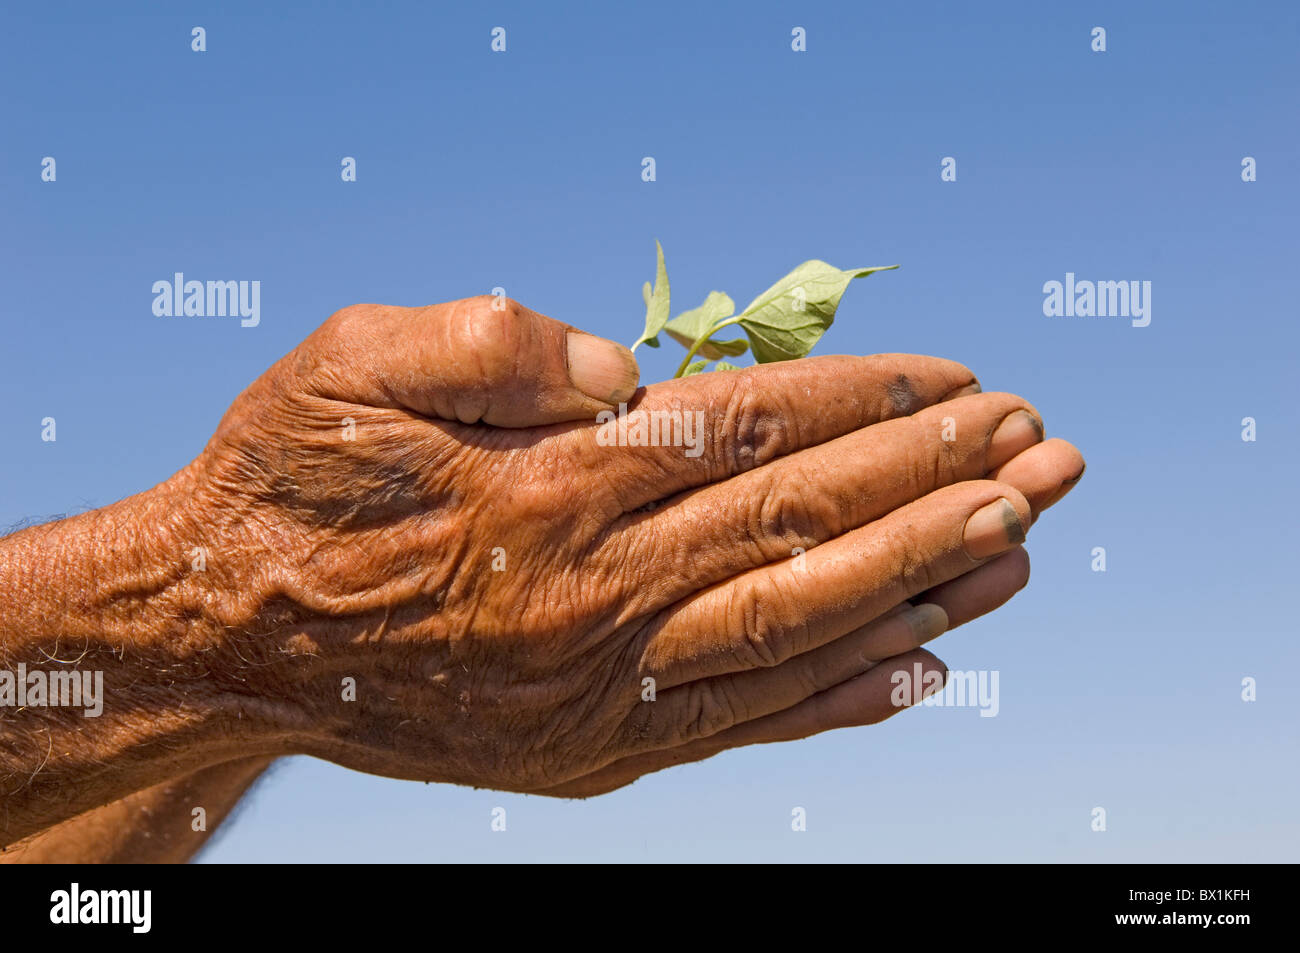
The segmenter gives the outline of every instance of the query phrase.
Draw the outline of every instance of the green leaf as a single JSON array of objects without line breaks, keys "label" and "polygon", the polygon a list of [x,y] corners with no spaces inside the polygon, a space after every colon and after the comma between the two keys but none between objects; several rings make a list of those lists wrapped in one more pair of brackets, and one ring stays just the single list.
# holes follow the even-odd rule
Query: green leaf
[{"label": "green leaf", "polygon": [[709,361],[705,360],[692,362],[680,376],[684,377],[700,373],[705,369]]},{"label": "green leaf", "polygon": [[645,331],[632,346],[632,351],[643,342],[655,347],[659,346],[657,336],[668,321],[670,310],[670,291],[662,247],[656,240],[657,262],[655,283],[652,292],[648,281],[643,287],[643,295],[646,305]]},{"label": "green leaf", "polygon": [[756,361],[763,363],[794,359],[806,356],[832,323],[840,300],[850,281],[884,270],[893,270],[898,265],[842,270],[818,260],[811,260],[800,265],[755,299],[742,313],[739,323],[750,340]]},{"label": "green leaf", "polygon": [[[708,333],[716,323],[734,314],[735,306],[733,300],[724,293],[715,291],[710,293],[702,305],[679,315],[667,323],[664,328],[668,335],[688,349],[702,336]],[[711,360],[716,360],[724,356],[738,356],[748,350],[748,343],[743,337],[726,341],[710,339],[698,349],[697,353]]]},{"label": "green leaf", "polygon": [[717,371],[722,371],[739,370],[742,368],[725,361],[719,361],[712,370]]}]

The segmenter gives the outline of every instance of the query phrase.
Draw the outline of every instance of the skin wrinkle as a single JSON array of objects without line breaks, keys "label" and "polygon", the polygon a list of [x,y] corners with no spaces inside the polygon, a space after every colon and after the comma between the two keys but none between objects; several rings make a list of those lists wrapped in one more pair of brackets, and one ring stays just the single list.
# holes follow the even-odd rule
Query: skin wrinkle
[{"label": "skin wrinkle", "polygon": [[[1010,407],[1024,404],[1008,395],[991,394],[967,406],[967,417],[978,408],[977,425],[959,427],[960,440],[950,443],[939,440],[940,416],[953,412],[943,407],[878,424],[868,432],[879,434],[872,446],[845,446],[846,437],[827,445],[814,464],[777,459],[732,481],[733,486],[746,488],[722,496],[707,489],[683,492],[637,522],[657,544],[647,560],[627,560],[648,567],[670,562],[674,569],[665,578],[687,580],[700,571],[700,561],[695,549],[673,549],[671,541],[683,534],[707,538],[717,526],[739,526],[747,531],[727,538],[740,552],[753,551],[756,538],[765,544],[733,571],[789,557],[796,541],[806,550],[829,537],[879,516],[930,487],[979,476],[985,471],[986,440]],[[623,618],[633,618],[650,594],[643,586],[633,586]],[[824,494],[809,494],[789,489],[828,483],[855,489],[850,493],[840,490],[834,499]],[[768,502],[766,518],[753,515],[762,501],[772,499],[775,492],[795,516],[783,516],[782,507]],[[805,540],[790,534],[807,533]]]},{"label": "skin wrinkle", "polygon": [[731,468],[738,473],[753,469],[761,462],[762,452],[759,440],[763,415],[753,407],[748,389],[738,385],[729,403],[724,434],[731,434],[728,458],[732,461]]},{"label": "skin wrinkle", "polygon": [[[126,799],[88,813],[14,845],[7,853],[0,853],[0,863],[109,863],[182,862],[204,843],[212,844],[218,824],[231,815],[236,803],[270,763],[269,759],[253,757],[240,759],[161,782]],[[206,832],[194,832],[188,823],[174,823],[175,817],[189,819],[191,805],[202,803],[207,811],[208,828]]]},{"label": "skin wrinkle", "polygon": [[[897,477],[895,464],[855,470],[821,452],[821,445],[908,408],[930,406],[969,373],[949,362],[907,356],[813,359],[653,385],[636,393],[637,407],[704,411],[706,446],[700,459],[685,458],[681,447],[599,447],[589,399],[573,395],[564,353],[525,354],[566,345],[563,327],[512,302],[490,313],[491,298],[415,310],[368,305],[343,310],[237,399],[196,463],[140,498],[0,545],[0,632],[0,654],[27,661],[85,646],[82,663],[112,670],[113,709],[100,721],[53,708],[23,720],[54,735],[52,753],[0,718],[0,774],[35,778],[7,807],[3,842],[159,783],[161,772],[196,772],[252,753],[309,755],[388,776],[541,792],[600,773],[599,787],[670,763],[691,733],[718,732],[763,704],[731,676],[756,669],[780,679],[794,705],[832,669],[822,662],[786,669],[794,649],[825,645],[825,629],[861,603],[884,612],[908,596],[875,522],[853,527],[853,501],[879,495]],[[907,526],[922,569],[942,562],[950,529],[996,495],[1017,496],[1016,488],[979,483],[939,488],[918,475],[916,487],[889,500],[914,504]],[[846,540],[840,530],[858,533],[854,559],[809,548],[819,567],[816,586],[761,564],[802,542]],[[492,426],[430,419],[478,387]],[[646,670],[664,687],[687,686],[684,705],[640,702],[640,674]],[[1004,398],[963,398],[961,431]],[[771,473],[733,484],[738,475],[784,462],[797,481],[783,484]],[[704,503],[707,485],[724,482],[734,504]],[[68,579],[64,602],[34,581]],[[191,570],[189,553],[208,549],[208,570]],[[341,678],[356,678],[357,701],[341,699]],[[507,551],[505,572],[490,568],[498,545]],[[751,494],[771,480],[767,511]],[[357,440],[345,440],[341,420],[355,419]],[[692,618],[688,641],[666,641]],[[945,577],[914,571],[928,585]]]},{"label": "skin wrinkle", "polygon": [[[448,334],[452,339],[446,353],[467,353],[477,367],[472,379],[478,383],[472,391],[456,390],[455,415],[463,423],[473,423],[481,419],[486,414],[490,399],[488,390],[490,386],[489,375],[490,367],[485,360],[489,355],[488,341],[484,340],[489,328],[487,323],[461,319],[459,315],[457,320],[448,325]],[[468,347],[460,347],[456,338],[458,331],[469,338]],[[493,352],[490,357],[494,358],[498,355]]]}]

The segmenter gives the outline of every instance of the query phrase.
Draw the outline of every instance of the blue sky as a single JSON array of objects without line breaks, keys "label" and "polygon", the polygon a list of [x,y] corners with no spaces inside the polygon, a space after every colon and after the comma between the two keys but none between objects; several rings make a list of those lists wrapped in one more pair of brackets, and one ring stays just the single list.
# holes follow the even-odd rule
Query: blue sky
[{"label": "blue sky", "polygon": [[[283,763],[204,858],[209,860],[723,859],[1192,861],[1294,860],[1298,851],[1295,580],[1296,397],[1300,13],[1293,4],[808,4],[723,4],[44,4],[10,12],[0,38],[0,263],[4,372],[0,377],[0,525],[105,504],[162,481],[199,451],[234,395],[340,306],[365,301],[417,306],[502,288],[532,308],[630,344],[643,315],[639,290],[663,241],[678,311],[721,289],[742,304],[807,257],[847,266],[902,264],[851,286],[819,353],[924,352],[960,359],[991,389],[1022,393],[1090,462],[1082,486],[1030,534],[1034,580],[1011,605],[935,643],[950,668],[1000,671],[1001,713],[932,709],[794,744],[746,749],[656,775],[603,799],[574,803],[372,778],[304,759]],[[154,317],[151,284],[179,270],[194,278],[261,280],[262,323]],[[1043,285],[1070,272],[1080,279],[1151,281],[1152,322],[1043,316]],[[681,355],[643,352],[643,381],[669,377]],[[341,157],[357,158],[358,182],[340,181]],[[508,808],[508,831],[489,831],[494,806]],[[489,51],[492,27],[507,28],[507,52]],[[39,440],[44,416],[58,419],[57,443]],[[790,831],[791,807],[807,809],[808,831]],[[207,52],[190,51],[191,27],[207,29]],[[57,159],[57,182],[41,182],[42,157]],[[939,180],[943,157],[957,159],[957,181]],[[1258,679],[1258,701],[1240,700],[1244,677]],[[807,52],[790,50],[793,27],[807,29]],[[1094,806],[1106,807],[1107,831],[1089,829]],[[1090,49],[1094,26],[1107,29],[1107,52]],[[657,181],[641,181],[642,157],[655,157]],[[1241,181],[1244,156],[1257,160],[1257,182]],[[1090,569],[1095,546],[1107,549],[1107,572]],[[1240,439],[1246,416],[1257,419],[1258,440]]]}]

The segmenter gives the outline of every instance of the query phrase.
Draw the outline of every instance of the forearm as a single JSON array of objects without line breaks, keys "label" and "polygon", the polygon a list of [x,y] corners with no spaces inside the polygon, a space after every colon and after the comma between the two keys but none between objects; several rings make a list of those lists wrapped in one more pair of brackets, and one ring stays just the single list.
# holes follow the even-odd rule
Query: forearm
[{"label": "forearm", "polygon": [[269,757],[257,756],[215,765],[146,789],[63,822],[19,842],[0,853],[0,863],[182,863],[192,858],[271,763]]},{"label": "forearm", "polygon": [[26,530],[0,541],[0,844],[7,845],[66,820],[183,775],[238,758],[277,753],[260,730],[256,698],[238,693],[240,674],[205,597],[206,583],[195,575],[189,553],[203,533],[194,526],[183,476],[154,490],[90,513]]}]

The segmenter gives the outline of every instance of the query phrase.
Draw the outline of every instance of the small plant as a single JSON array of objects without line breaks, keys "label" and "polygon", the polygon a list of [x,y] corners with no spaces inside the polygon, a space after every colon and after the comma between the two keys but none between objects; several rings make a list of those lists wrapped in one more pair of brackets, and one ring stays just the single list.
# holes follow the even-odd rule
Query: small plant
[{"label": "small plant", "polygon": [[[657,267],[654,285],[647,281],[642,288],[646,307],[645,330],[632,346],[633,350],[642,343],[658,348],[661,331],[689,350],[673,377],[678,378],[702,372],[716,360],[715,371],[738,369],[723,358],[736,357],[751,349],[757,364],[804,358],[832,324],[840,299],[851,280],[894,268],[898,265],[842,270],[816,259],[804,262],[752,301],[743,311],[736,315],[734,302],[726,293],[711,291],[702,305],[670,319],[670,291],[662,247],[657,241]],[[718,331],[737,324],[746,337],[723,340],[713,337]]]}]

